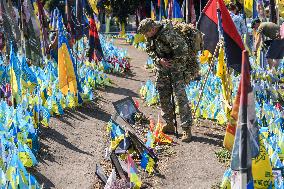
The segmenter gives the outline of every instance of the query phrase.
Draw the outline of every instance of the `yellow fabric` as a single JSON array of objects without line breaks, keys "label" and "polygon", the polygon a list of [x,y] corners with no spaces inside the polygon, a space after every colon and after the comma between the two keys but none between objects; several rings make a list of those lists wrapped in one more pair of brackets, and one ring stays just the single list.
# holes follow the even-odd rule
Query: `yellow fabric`
[{"label": "yellow fabric", "polygon": [[154,171],[154,167],[155,163],[153,159],[150,157],[149,156],[149,160],[148,163],[146,167],[146,171],[150,174]]},{"label": "yellow fabric", "polygon": [[7,169],[6,173],[6,177],[9,182],[10,180],[10,185],[12,189],[16,189],[17,187],[16,179],[15,181],[13,178],[13,174],[17,173],[16,172],[16,168],[11,166]]},{"label": "yellow fabric", "polygon": [[228,178],[227,178],[223,179],[223,180],[220,187],[222,188],[220,189],[231,189],[231,180]]},{"label": "yellow fabric", "polygon": [[247,17],[251,17],[253,12],[253,0],[244,0],[244,10]]},{"label": "yellow fabric", "polygon": [[140,189],[140,188],[142,184],[142,183],[139,178],[137,174],[131,174],[130,179],[131,182],[135,184],[135,186],[133,186],[133,189]]},{"label": "yellow fabric", "polygon": [[145,42],[146,40],[144,35],[140,34],[136,34],[134,37],[134,44],[137,44],[141,42]]},{"label": "yellow fabric", "polygon": [[59,84],[59,88],[64,95],[67,95],[68,93],[68,88],[70,92],[74,94],[77,94],[77,83],[73,65],[71,58],[66,45],[64,42],[61,47],[58,50],[58,68]]},{"label": "yellow fabric", "polygon": [[173,139],[167,135],[165,134],[161,131],[159,135],[159,142],[163,144],[171,144],[173,141]]},{"label": "yellow fabric", "polygon": [[252,159],[252,173],[254,181],[254,189],[267,189],[269,185],[273,180],[272,168],[268,154],[264,145],[264,136],[261,136],[259,137],[260,141],[260,151],[259,155],[255,158]]},{"label": "yellow fabric", "polygon": [[97,0],[88,0],[90,5],[91,5],[92,8],[96,15],[97,14],[98,16],[99,11],[98,13],[97,4]]},{"label": "yellow fabric", "polygon": [[204,50],[206,51],[203,51],[199,58],[201,64],[202,63],[203,64],[208,62],[210,60],[208,59],[212,57],[212,55],[208,50]]},{"label": "yellow fabric", "polygon": [[231,1],[229,0],[224,0],[224,2],[227,6]]},{"label": "yellow fabric", "polygon": [[11,76],[11,83],[13,96],[17,94],[18,92],[18,88],[16,76],[14,71],[11,67],[11,74],[10,72]]},{"label": "yellow fabric", "polygon": [[118,137],[114,140],[111,140],[111,150],[115,150],[119,144],[124,138],[124,135],[122,135]]},{"label": "yellow fabric", "polygon": [[230,117],[231,107],[229,107],[231,99],[232,89],[232,83],[230,75],[228,74],[227,67],[225,61],[225,55],[224,48],[220,48],[219,53],[218,61],[217,70],[216,76],[220,78],[222,82],[222,90],[223,98],[225,102],[225,110],[226,116],[229,120]]},{"label": "yellow fabric", "polygon": [[[14,98],[16,101],[16,103],[21,103],[21,95],[20,93],[16,75],[13,69],[14,68],[9,69],[11,70],[10,72],[11,80],[12,96],[13,100],[12,98],[12,103],[14,103]],[[21,81],[20,82],[21,84]]]},{"label": "yellow fabric", "polygon": [[164,0],[165,9],[166,8],[168,7],[168,0]]},{"label": "yellow fabric", "polygon": [[278,5],[278,7],[279,13],[281,17],[284,17],[284,0],[276,0],[276,5]]},{"label": "yellow fabric", "polygon": [[27,152],[19,152],[19,157],[21,161],[25,167],[32,167],[33,163],[31,158]]}]

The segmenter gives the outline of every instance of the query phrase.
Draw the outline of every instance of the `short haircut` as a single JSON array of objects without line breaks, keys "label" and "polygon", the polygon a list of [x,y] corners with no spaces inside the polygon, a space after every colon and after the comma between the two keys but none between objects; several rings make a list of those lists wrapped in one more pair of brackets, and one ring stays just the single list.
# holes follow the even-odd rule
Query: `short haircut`
[{"label": "short haircut", "polygon": [[235,4],[233,3],[229,3],[228,8],[230,11],[237,10],[237,8]]}]

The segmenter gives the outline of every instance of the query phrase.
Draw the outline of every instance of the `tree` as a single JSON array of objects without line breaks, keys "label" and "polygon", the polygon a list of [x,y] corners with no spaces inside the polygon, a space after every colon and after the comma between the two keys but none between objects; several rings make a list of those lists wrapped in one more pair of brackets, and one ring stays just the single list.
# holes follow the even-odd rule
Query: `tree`
[{"label": "tree", "polygon": [[111,6],[111,10],[112,16],[117,18],[121,26],[121,33],[124,34],[125,32],[125,24],[128,16],[132,14],[135,14],[138,7],[142,5],[144,3],[145,5],[146,1],[147,0],[106,0],[102,2],[100,6],[107,7]]},{"label": "tree", "polygon": [[45,8],[50,12],[50,11],[56,9],[54,8],[58,8],[61,12],[62,13],[64,13],[65,0],[41,0]]}]

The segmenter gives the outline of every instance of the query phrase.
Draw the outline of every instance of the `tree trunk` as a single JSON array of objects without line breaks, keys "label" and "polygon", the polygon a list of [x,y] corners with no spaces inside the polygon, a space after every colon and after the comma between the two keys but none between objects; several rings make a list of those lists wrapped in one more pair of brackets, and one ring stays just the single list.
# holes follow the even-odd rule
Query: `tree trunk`
[{"label": "tree trunk", "polygon": [[104,32],[109,33],[110,31],[110,25],[111,17],[110,16],[106,16],[106,31]]},{"label": "tree trunk", "polygon": [[122,37],[125,36],[125,22],[120,22],[120,34]]}]

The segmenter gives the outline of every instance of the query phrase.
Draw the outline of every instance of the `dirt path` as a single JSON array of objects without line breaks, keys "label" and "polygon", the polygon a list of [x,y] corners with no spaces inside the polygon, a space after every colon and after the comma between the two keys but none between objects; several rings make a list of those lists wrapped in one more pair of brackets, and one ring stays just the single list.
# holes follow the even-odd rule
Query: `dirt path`
[{"label": "dirt path", "polygon": [[[44,188],[62,188],[66,189],[89,188],[93,188],[96,181],[95,170],[95,165],[102,161],[105,151],[106,144],[104,139],[106,124],[114,110],[111,103],[128,96],[139,98],[138,92],[143,82],[150,78],[153,78],[153,74],[145,71],[144,67],[147,57],[146,53],[139,51],[133,47],[125,44],[123,41],[116,41],[120,47],[128,49],[129,56],[131,57],[132,73],[126,77],[109,76],[116,83],[112,87],[108,87],[103,91],[99,92],[100,97],[96,103],[92,103],[85,106],[74,111],[67,111],[64,116],[57,118],[51,120],[50,128],[44,130],[41,138],[42,148],[39,159],[40,163],[34,172],[39,182],[44,184]],[[225,168],[217,161],[214,152],[220,148],[223,138],[216,126],[212,126],[210,122],[207,122],[207,127],[195,127],[193,133],[194,137],[191,143],[182,143],[177,140],[178,144],[171,148],[175,154],[171,158],[163,157],[160,166],[161,176],[156,178],[151,184],[153,188],[167,188],[186,189],[190,188],[207,189],[213,184],[221,180]],[[140,106],[147,115],[151,114],[155,117],[160,112],[156,109]]]}]

